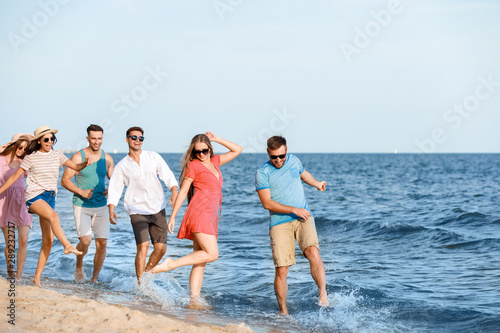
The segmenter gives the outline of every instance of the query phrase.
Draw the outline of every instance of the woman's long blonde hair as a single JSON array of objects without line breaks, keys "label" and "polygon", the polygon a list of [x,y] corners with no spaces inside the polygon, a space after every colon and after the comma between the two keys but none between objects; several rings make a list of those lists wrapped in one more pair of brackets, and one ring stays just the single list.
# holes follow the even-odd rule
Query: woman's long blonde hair
[{"label": "woman's long blonde hair", "polygon": [[[190,145],[181,160],[181,173],[179,178],[179,182],[181,185],[185,177],[186,170],[189,168],[189,164],[192,160],[197,159],[196,155],[194,153],[194,147],[196,143],[205,143],[210,151],[210,158],[214,155],[212,146],[210,140],[207,135],[203,134],[196,134],[192,139]],[[189,204],[191,199],[194,194],[194,188],[192,183],[187,196]]]}]

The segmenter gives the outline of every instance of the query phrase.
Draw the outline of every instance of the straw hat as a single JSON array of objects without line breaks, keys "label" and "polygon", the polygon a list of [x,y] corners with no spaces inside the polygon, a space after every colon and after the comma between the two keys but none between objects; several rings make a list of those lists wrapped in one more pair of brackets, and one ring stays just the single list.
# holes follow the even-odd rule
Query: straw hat
[{"label": "straw hat", "polygon": [[8,147],[13,144],[18,140],[21,139],[25,139],[29,141],[32,141],[33,139],[33,135],[25,133],[18,133],[14,135],[13,135],[10,142],[0,146],[0,153],[1,153]]},{"label": "straw hat", "polygon": [[58,132],[58,130],[56,129],[51,129],[50,126],[44,126],[37,128],[34,132],[34,136],[33,140],[35,140],[39,138],[48,133],[52,133],[54,134]]}]

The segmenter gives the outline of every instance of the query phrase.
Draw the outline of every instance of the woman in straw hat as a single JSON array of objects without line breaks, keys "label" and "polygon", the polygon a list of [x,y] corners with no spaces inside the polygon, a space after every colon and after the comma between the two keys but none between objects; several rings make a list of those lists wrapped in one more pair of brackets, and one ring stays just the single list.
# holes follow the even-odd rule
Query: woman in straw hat
[{"label": "woman in straw hat", "polygon": [[0,194],[2,193],[13,184],[28,170],[26,193],[26,205],[29,213],[38,214],[42,233],[42,245],[36,270],[33,282],[40,287],[40,278],[45,265],[49,256],[52,245],[54,234],[63,245],[65,254],[73,253],[77,255],[83,254],[75,248],[66,238],[60,224],[58,214],[54,211],[55,205],[55,199],[57,192],[57,185],[59,174],[59,168],[65,166],[78,171],[83,169],[90,163],[87,157],[84,162],[77,164],[70,160],[60,152],[52,149],[56,141],[55,133],[59,131],[56,129],[52,129],[48,126],[43,126],[35,130],[34,137],[29,146],[20,168],[0,187]]},{"label": "woman in straw hat", "polygon": [[[19,178],[9,189],[0,195],[0,226],[4,235],[5,241],[5,255],[7,266],[7,271],[9,278],[15,277],[17,282],[20,281],[23,270],[27,252],[27,245],[29,230],[32,226],[32,217],[27,211],[25,202],[24,183],[23,179]],[[0,184],[3,184],[19,167],[26,153],[27,147],[33,137],[33,135],[18,133],[12,137],[12,141],[0,147]],[[15,248],[15,226],[18,230],[17,270],[14,270],[14,261],[13,256]]]}]

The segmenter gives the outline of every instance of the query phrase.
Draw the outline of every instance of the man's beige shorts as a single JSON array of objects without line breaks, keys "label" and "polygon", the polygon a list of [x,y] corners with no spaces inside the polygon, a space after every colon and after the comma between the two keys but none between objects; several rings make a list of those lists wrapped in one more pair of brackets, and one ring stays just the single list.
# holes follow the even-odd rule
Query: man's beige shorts
[{"label": "man's beige shorts", "polygon": [[290,266],[296,264],[295,255],[295,238],[302,252],[309,246],[316,246],[319,250],[319,244],[314,219],[312,216],[306,221],[302,220],[296,220],[278,225],[271,228],[270,233],[272,251],[275,267]]}]

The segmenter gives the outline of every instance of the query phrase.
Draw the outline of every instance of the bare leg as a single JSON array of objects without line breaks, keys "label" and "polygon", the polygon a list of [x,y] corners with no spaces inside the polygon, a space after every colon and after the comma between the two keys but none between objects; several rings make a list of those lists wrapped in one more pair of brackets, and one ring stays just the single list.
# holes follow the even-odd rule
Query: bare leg
[{"label": "bare leg", "polygon": [[210,235],[202,233],[194,233],[194,239],[200,247],[200,250],[196,250],[193,252],[185,256],[175,260],[168,258],[162,263],[158,265],[151,270],[152,273],[158,273],[168,271],[182,266],[193,265],[212,262],[218,259],[219,254],[218,250],[217,241],[215,235]]},{"label": "bare leg", "polygon": [[103,238],[97,238],[95,239],[96,247],[96,252],[94,258],[94,266],[93,275],[91,281],[95,283],[98,281],[98,276],[102,268],[105,259],[106,253],[106,251],[107,239]]},{"label": "bare leg", "polygon": [[15,227],[1,227],[5,240],[5,247],[4,252],[7,265],[7,269],[8,277],[10,278],[15,276],[14,266],[14,262],[13,258],[15,251]]},{"label": "bare leg", "polygon": [[40,219],[44,219],[49,222],[53,233],[59,240],[63,246],[65,254],[73,253],[77,255],[83,254],[75,248],[67,239],[61,227],[57,213],[43,200],[36,200],[30,207],[30,212],[39,215]]},{"label": "bare leg", "polygon": [[319,289],[319,305],[327,307],[329,304],[327,296],[325,272],[324,265],[320,256],[320,253],[318,248],[314,246],[309,246],[304,250],[304,254],[309,261],[310,265],[311,274]]},{"label": "bare leg", "polygon": [[[198,297],[200,296],[204,275],[204,270],[207,263],[201,263],[193,265],[190,275],[189,281],[191,297]],[[193,252],[201,251],[202,249],[195,239],[193,241]]]},{"label": "bare leg", "polygon": [[146,263],[146,259],[149,247],[149,241],[147,241],[137,245],[137,252],[135,260],[136,275],[138,280],[139,285],[140,284],[140,280],[145,270]]},{"label": "bare leg", "polygon": [[48,259],[51,249],[53,243],[54,235],[51,228],[50,222],[44,218],[40,217],[40,225],[42,233],[42,245],[40,251],[39,258],[35,274],[33,281],[38,287],[41,287],[40,281],[41,275]]},{"label": "bare leg", "polygon": [[16,280],[18,283],[21,279],[21,276],[23,271],[26,258],[27,254],[27,247],[29,231],[29,226],[19,226],[18,229],[18,243],[17,266],[17,271]]},{"label": "bare leg", "polygon": [[168,246],[164,243],[153,243],[154,250],[151,254],[145,270],[147,272],[149,271],[157,265],[166,252],[166,247]]},{"label": "bare leg", "polygon": [[88,249],[92,239],[92,236],[83,236],[79,238],[80,240],[76,247],[77,250],[82,252],[82,254],[77,256],[75,274],[75,280],[78,282],[86,279],[83,268],[83,260],[88,251]]},{"label": "bare leg", "polygon": [[280,309],[280,315],[288,315],[287,304],[286,306],[287,298],[287,293],[288,289],[287,284],[287,275],[289,270],[289,266],[284,266],[280,267],[276,267],[275,274],[275,279],[274,284],[275,292]]},{"label": "bare leg", "polygon": [[[194,309],[201,309],[205,308],[199,301],[204,275],[204,270],[207,263],[197,264],[193,265],[190,275],[189,281],[191,300],[189,308]],[[200,251],[202,249],[195,239],[193,241],[193,252]]]}]

